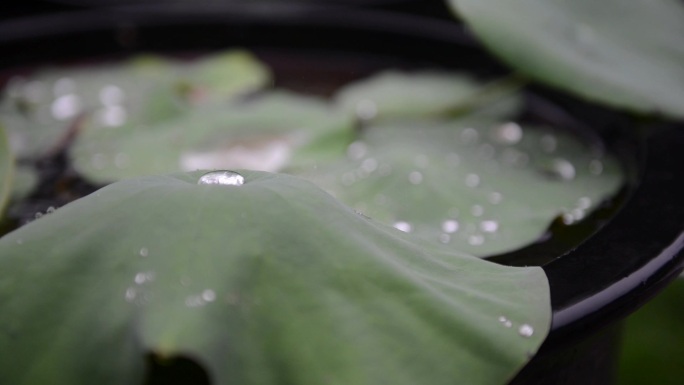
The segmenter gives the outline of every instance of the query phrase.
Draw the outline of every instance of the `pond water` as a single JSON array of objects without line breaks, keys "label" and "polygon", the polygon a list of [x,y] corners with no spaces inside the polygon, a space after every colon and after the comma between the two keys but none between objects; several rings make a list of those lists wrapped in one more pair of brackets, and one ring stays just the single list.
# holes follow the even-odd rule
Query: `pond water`
[{"label": "pond water", "polygon": [[[125,178],[182,171],[253,169],[294,174],[310,180],[359,213],[403,231],[482,257],[495,256],[506,263],[516,264],[513,252],[535,244],[569,247],[593,233],[615,208],[614,199],[624,180],[620,164],[590,132],[578,132],[544,117],[543,109],[534,109],[523,83],[513,78],[482,80],[437,68],[381,68],[373,64],[319,65],[309,57],[232,51],[177,57],[147,55],[95,64],[26,69],[4,74],[0,119],[19,164],[3,232],[24,224],[51,208],[57,208],[106,184]],[[205,182],[239,184],[239,174],[222,174]]]}]

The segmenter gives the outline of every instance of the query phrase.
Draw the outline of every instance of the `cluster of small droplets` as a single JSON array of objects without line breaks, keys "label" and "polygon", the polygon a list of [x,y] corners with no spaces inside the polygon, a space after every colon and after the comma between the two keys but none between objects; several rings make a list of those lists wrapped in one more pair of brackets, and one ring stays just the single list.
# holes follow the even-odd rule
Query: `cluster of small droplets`
[{"label": "cluster of small droplets", "polygon": [[186,306],[191,307],[200,307],[205,305],[216,300],[216,292],[210,289],[207,289],[198,295],[194,295],[187,297],[185,302]]},{"label": "cluster of small droplets", "polygon": [[51,206],[49,207],[48,207],[45,213],[39,211],[34,214],[34,219],[38,219],[44,216],[45,215],[54,213],[56,210],[56,208],[52,206]]},{"label": "cluster of small droplets", "polygon": [[[530,324],[522,323],[518,328],[518,334],[523,337],[528,338],[534,336],[534,329]],[[509,328],[513,328],[513,322],[505,316],[499,316],[498,320],[504,327]]]}]

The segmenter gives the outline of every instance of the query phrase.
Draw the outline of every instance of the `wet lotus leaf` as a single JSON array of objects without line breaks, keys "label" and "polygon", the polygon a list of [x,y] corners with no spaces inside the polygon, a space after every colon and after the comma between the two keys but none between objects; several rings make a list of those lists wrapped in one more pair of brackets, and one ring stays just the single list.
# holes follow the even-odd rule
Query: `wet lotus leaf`
[{"label": "wet lotus leaf", "polygon": [[[336,102],[342,109],[356,115],[362,120],[380,120],[386,118],[413,118],[446,114],[452,111],[459,112],[464,105],[470,106],[473,97],[483,90],[484,85],[464,75],[437,71],[425,71],[409,73],[391,70],[378,74],[370,78],[355,82],[341,89],[335,96]],[[511,117],[521,110],[522,100],[515,94],[509,93],[484,107],[482,113],[488,116]]]},{"label": "wet lotus leaf", "polygon": [[514,250],[538,240],[556,217],[563,215],[565,222],[572,223],[582,218],[605,199],[615,194],[622,183],[622,174],[618,162],[592,146],[569,134],[543,127],[521,127],[514,123],[493,123],[489,120],[470,118],[450,121],[422,120],[383,123],[368,126],[356,141],[349,146],[347,156],[326,164],[320,164],[316,170],[303,174],[342,201],[375,220],[397,227],[433,241],[447,244],[474,255],[485,256]]},{"label": "wet lotus leaf", "polygon": [[[153,56],[139,56],[123,62],[44,69],[25,78],[17,76],[8,83],[0,104],[0,119],[6,126],[15,152],[22,157],[41,156],[57,147],[68,131],[78,128],[82,130],[118,127],[127,124],[152,124],[178,116],[197,104],[211,104],[250,92],[270,82],[270,74],[267,69],[249,54],[241,51],[231,51],[202,59],[184,61]],[[86,117],[82,121],[78,121],[79,116]]]},{"label": "wet lotus leaf", "polygon": [[298,164],[326,156],[325,153],[343,154],[353,132],[353,122],[350,116],[335,110],[317,98],[300,96],[286,92],[271,92],[258,98],[224,105],[212,105],[205,108],[196,108],[179,117],[151,125],[141,126],[132,124],[119,127],[84,131],[77,139],[70,152],[75,168],[89,179],[96,182],[108,182],[128,177],[165,173],[183,170],[187,171],[216,168],[244,168],[276,172],[295,160],[296,150],[308,148],[304,159],[296,158]]},{"label": "wet lotus leaf", "polygon": [[1,124],[0,127],[0,220],[4,212],[5,208],[12,193],[13,184],[14,162],[14,158],[10,149],[6,134]]},{"label": "wet lotus leaf", "polygon": [[151,351],[161,358],[182,355],[193,359],[206,369],[214,385],[236,384],[245,385],[294,384],[303,385],[452,384],[465,380],[470,384],[503,384],[529,359],[544,339],[550,323],[549,291],[541,267],[517,268],[493,264],[365,218],[306,181],[291,176],[245,171],[243,186],[197,185],[201,172],[130,179],[113,184],[41,218],[0,239],[0,351],[12,353],[0,355],[0,383],[18,385],[140,384],[144,378],[144,355]]},{"label": "wet lotus leaf", "polygon": [[684,4],[678,0],[569,0],[450,0],[451,4],[487,46],[504,60],[532,78],[572,92],[588,99],[641,112],[657,112],[680,118],[684,117],[684,34]]}]

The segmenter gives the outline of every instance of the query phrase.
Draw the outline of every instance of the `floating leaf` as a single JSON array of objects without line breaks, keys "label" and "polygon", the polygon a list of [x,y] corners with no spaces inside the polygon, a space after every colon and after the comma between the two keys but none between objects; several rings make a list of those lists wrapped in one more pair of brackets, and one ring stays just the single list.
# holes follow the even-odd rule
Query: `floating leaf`
[{"label": "floating leaf", "polygon": [[0,219],[3,214],[12,192],[13,183],[14,159],[9,146],[5,132],[1,124],[0,127]]},{"label": "floating leaf", "polygon": [[[385,118],[413,118],[446,114],[452,111],[459,110],[466,104],[470,107],[471,98],[476,95],[484,89],[483,85],[463,75],[436,71],[426,71],[410,73],[395,71],[385,71],[370,78],[355,82],[341,89],[335,96],[337,104],[344,110],[356,115],[361,121],[373,119],[378,120]],[[521,109],[521,100],[514,94],[508,93],[486,107],[488,116],[508,117],[516,114]]]},{"label": "floating leaf", "polygon": [[466,378],[469,384],[505,383],[541,345],[550,324],[549,292],[542,269],[505,267],[462,254],[444,246],[430,243],[360,216],[313,185],[296,177],[245,171],[243,186],[198,185],[199,173],[131,179],[112,184],[87,197],[63,207],[0,239],[0,350],[12,353],[0,355],[0,384],[134,384],[143,382],[145,353],[167,358],[179,355],[192,358],[206,368],[213,384],[377,385],[381,383],[450,385]]},{"label": "floating leaf", "polygon": [[[128,177],[157,174],[185,170],[220,168],[246,168],[267,171],[278,171],[292,162],[298,149],[309,147],[331,136],[338,139],[330,142],[325,148],[336,153],[343,153],[353,131],[353,123],[351,117],[333,110],[325,103],[317,99],[284,92],[272,92],[254,100],[222,106],[213,106],[203,109],[195,109],[175,119],[148,126],[128,125],[111,129],[89,130],[80,135],[70,153],[76,169],[92,181],[104,183]],[[310,149],[306,152],[312,156],[323,156]],[[297,160],[298,164],[306,162],[306,158]]]},{"label": "floating leaf", "polygon": [[[59,144],[60,139],[65,137],[69,130],[83,130],[120,127],[127,124],[138,125],[152,124],[178,116],[185,112],[192,106],[222,102],[232,97],[250,92],[270,82],[270,75],[267,69],[250,55],[240,51],[233,51],[202,59],[186,62],[153,56],[136,57],[123,62],[40,70],[26,78],[17,76],[7,85],[0,108],[0,120],[7,126],[15,152],[22,157],[33,157],[43,155]],[[81,123],[76,120],[82,116],[89,117]]]},{"label": "floating leaf", "polygon": [[588,99],[641,112],[657,112],[680,118],[684,117],[684,7],[679,0],[576,0],[572,1],[556,0],[450,0],[451,4],[489,48],[504,60],[532,78],[569,91]]},{"label": "floating leaf", "polygon": [[544,233],[554,219],[561,215],[568,224],[579,220],[605,199],[615,194],[622,183],[622,174],[618,162],[570,135],[543,127],[522,127],[515,123],[494,123],[490,121],[471,118],[446,122],[424,120],[396,122],[368,126],[356,142],[349,145],[347,157],[327,164],[320,164],[316,170],[303,173],[336,197],[369,217],[436,242],[441,242],[475,255],[484,256],[510,251],[534,242]]}]

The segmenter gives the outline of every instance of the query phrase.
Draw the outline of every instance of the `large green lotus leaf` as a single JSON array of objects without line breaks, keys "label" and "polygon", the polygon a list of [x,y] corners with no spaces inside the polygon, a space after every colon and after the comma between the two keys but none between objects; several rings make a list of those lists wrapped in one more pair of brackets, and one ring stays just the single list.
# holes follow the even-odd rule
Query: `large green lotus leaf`
[{"label": "large green lotus leaf", "polygon": [[450,0],[451,4],[489,48],[514,67],[533,78],[593,100],[642,112],[657,112],[680,118],[684,117],[684,12],[684,6],[680,0],[569,0]]},{"label": "large green lotus leaf", "polygon": [[561,215],[568,224],[578,221],[606,198],[612,196],[622,184],[622,173],[617,161],[575,137],[546,127],[522,127],[514,123],[493,123],[489,121],[470,118],[445,122],[423,120],[386,123],[368,126],[358,139],[349,146],[347,157],[322,165],[313,171],[303,171],[302,175],[312,180],[342,201],[368,216],[433,241],[449,244],[458,249],[479,256],[488,256],[517,249],[539,239],[554,219]]},{"label": "large green lotus leaf", "polygon": [[[128,177],[215,168],[245,168],[266,171],[277,171],[294,161],[297,149],[307,149],[305,159],[295,159],[298,165],[307,159],[325,155],[319,152],[343,153],[353,134],[353,122],[351,117],[335,110],[319,99],[286,92],[271,92],[253,100],[195,109],[177,118],[146,126],[133,125],[84,131],[77,139],[70,151],[76,169],[93,182],[108,182]],[[315,151],[312,146],[328,142]]]},{"label": "large green lotus leaf", "polygon": [[14,158],[10,149],[8,140],[2,125],[0,125],[0,220],[4,212],[4,210],[12,193],[12,188],[14,164]]},{"label": "large green lotus leaf", "polygon": [[[16,76],[7,86],[0,105],[0,120],[6,125],[16,152],[23,157],[39,156],[50,150],[78,124],[80,130],[95,130],[101,128],[114,128],[124,125],[145,125],[167,120],[180,115],[198,104],[214,104],[227,99],[250,92],[270,82],[270,74],[266,68],[249,54],[241,51],[231,51],[191,61],[183,61],[152,56],[138,56],[123,62],[41,70],[24,78]],[[82,115],[88,118],[77,123],[77,118]]]},{"label": "large green lotus leaf", "polygon": [[[474,108],[479,106],[471,106],[473,97],[484,90],[484,85],[462,74],[432,71],[404,72],[389,70],[350,84],[340,90],[335,96],[336,103],[344,110],[356,115],[361,120],[379,120],[387,118],[413,118],[460,112],[462,108]],[[481,112],[489,116],[511,117],[521,110],[522,102],[518,95],[509,92],[495,100],[486,100],[491,103]]]},{"label": "large green lotus leaf", "polygon": [[198,185],[199,172],[119,181],[41,218],[0,239],[0,352],[0,383],[18,385],[141,384],[145,353],[152,352],[158,357],[186,356],[198,361],[208,372],[213,384],[375,385],[380,384],[504,384],[534,353],[543,340],[550,323],[549,291],[542,269],[504,267],[401,232],[355,213],[309,182],[291,176],[245,171],[243,186]]}]

